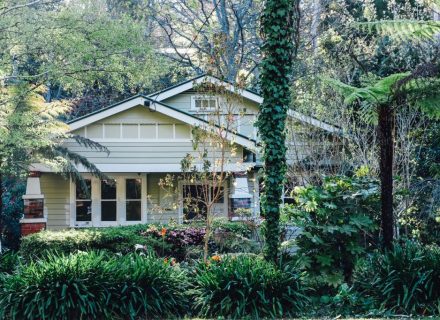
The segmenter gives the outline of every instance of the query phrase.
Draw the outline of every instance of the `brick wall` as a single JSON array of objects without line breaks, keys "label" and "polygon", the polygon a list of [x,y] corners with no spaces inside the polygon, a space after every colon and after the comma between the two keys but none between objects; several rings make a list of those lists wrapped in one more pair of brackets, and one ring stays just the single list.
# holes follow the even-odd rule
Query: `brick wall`
[{"label": "brick wall", "polygon": [[46,224],[45,222],[31,223],[25,222],[27,223],[21,223],[21,235],[24,236],[35,233],[39,232],[46,229]]}]

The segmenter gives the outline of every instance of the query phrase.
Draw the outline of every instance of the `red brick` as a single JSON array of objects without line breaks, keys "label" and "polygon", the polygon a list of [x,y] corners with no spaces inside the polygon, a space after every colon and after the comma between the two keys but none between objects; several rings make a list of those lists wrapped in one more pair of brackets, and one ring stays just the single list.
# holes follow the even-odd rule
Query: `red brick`
[{"label": "red brick", "polygon": [[40,232],[40,231],[45,229],[46,227],[46,223],[42,222],[40,223],[22,223],[21,226],[21,235],[24,236],[35,233]]}]

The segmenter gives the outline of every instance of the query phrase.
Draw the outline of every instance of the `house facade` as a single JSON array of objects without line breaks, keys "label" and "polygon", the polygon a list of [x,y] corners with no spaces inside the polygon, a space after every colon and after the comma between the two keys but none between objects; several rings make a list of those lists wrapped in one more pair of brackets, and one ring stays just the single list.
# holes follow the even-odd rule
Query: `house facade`
[{"label": "house facade", "polygon": [[[83,175],[85,184],[80,185],[66,179],[49,168],[39,164],[32,165],[25,197],[25,215],[21,222],[23,235],[45,228],[55,230],[78,227],[99,227],[145,223],[167,223],[171,221],[181,223],[202,213],[204,209],[199,205],[188,206],[187,200],[201,191],[200,182],[193,179],[186,179],[182,171],[182,159],[189,156],[201,162],[193,167],[199,171],[203,165],[199,150],[194,146],[195,129],[208,131],[213,135],[223,135],[229,143],[220,150],[215,144],[205,147],[205,156],[213,166],[210,170],[228,172],[227,178],[222,182],[220,196],[215,199],[213,210],[217,216],[236,219],[239,209],[245,209],[252,217],[260,214],[259,198],[260,190],[259,176],[258,135],[254,125],[262,98],[253,92],[238,89],[229,84],[208,76],[201,76],[150,95],[138,95],[69,122],[70,132],[97,142],[106,148],[108,153],[84,147],[73,140],[64,142],[66,148],[85,157],[109,178],[102,181],[80,166],[76,169]],[[231,100],[215,93],[202,93],[196,88],[206,82],[220,85],[239,99]],[[290,117],[309,126],[317,126],[329,132],[335,132],[337,128],[297,113],[290,112]],[[221,165],[217,158],[222,154]],[[218,119],[216,124],[211,118]]]}]

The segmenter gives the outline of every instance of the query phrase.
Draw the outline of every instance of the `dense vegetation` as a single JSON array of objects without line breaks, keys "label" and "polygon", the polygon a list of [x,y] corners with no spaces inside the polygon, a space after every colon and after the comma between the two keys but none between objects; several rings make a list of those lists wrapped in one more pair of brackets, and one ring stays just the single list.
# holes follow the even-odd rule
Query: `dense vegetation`
[{"label": "dense vegetation", "polygon": [[[352,1],[348,0],[280,0],[174,1],[126,0],[30,1],[2,0],[0,12],[0,243],[8,249],[0,253],[0,319],[125,319],[197,317],[253,318],[343,316],[440,316],[440,94],[439,0]],[[64,121],[94,111],[139,92],[152,92],[203,71],[262,94],[264,98],[258,122],[263,158],[261,207],[264,221],[232,222],[216,220],[185,225],[140,225],[125,227],[46,231],[20,239],[18,222],[23,210],[24,179],[32,162],[39,162],[80,183],[82,178],[74,166],[80,164],[99,177],[104,178],[92,163],[63,147],[64,140],[71,139],[98,152],[108,151],[94,141],[71,135]],[[290,111],[314,117],[321,126],[311,126],[308,121],[284,120]],[[288,155],[295,163],[285,162]]]}]

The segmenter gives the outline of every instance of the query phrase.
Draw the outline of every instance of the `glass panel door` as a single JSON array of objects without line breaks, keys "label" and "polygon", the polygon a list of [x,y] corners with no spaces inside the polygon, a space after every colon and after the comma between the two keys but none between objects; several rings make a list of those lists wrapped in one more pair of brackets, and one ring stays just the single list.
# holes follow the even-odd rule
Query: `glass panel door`
[{"label": "glass panel door", "polygon": [[88,222],[92,221],[92,212],[91,207],[92,203],[91,198],[91,179],[85,179],[83,184],[79,183],[76,183],[76,221],[86,221]]},{"label": "glass panel door", "polygon": [[141,221],[141,179],[126,179],[126,221]]},{"label": "glass panel door", "polygon": [[102,180],[101,183],[101,221],[117,221],[117,211],[116,188],[116,180]]}]

